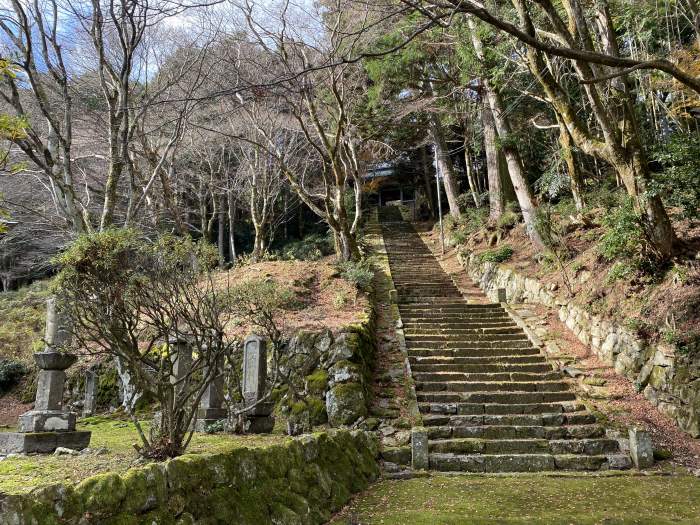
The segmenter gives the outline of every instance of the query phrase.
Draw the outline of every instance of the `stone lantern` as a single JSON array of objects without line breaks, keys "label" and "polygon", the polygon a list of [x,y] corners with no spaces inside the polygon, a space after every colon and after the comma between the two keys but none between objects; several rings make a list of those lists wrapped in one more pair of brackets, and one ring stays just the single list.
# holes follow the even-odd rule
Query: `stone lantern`
[{"label": "stone lantern", "polygon": [[59,351],[64,346],[70,342],[70,333],[65,318],[56,310],[55,298],[47,300],[47,315],[45,340],[46,344],[44,351],[33,354],[39,371],[36,396],[34,409],[19,416],[17,432],[0,434],[0,453],[29,453],[33,452],[46,453],[52,452],[58,447],[62,447],[80,450],[89,446],[91,432],[76,431],[76,414],[63,408],[63,396],[66,377],[65,370],[76,362],[77,356]]}]

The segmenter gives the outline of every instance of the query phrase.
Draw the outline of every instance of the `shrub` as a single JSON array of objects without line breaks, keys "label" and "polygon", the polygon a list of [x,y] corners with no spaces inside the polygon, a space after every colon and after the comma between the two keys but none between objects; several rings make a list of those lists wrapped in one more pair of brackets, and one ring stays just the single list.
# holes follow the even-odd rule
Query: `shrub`
[{"label": "shrub", "polygon": [[539,179],[535,180],[534,187],[535,191],[542,196],[546,196],[550,199],[556,199],[562,196],[570,193],[570,178],[567,170],[562,160],[562,155],[553,155],[548,163],[547,167],[542,173]]},{"label": "shrub", "polygon": [[228,294],[228,302],[230,310],[245,322],[262,331],[271,341],[275,345],[279,344],[282,336],[280,327],[281,319],[284,311],[293,309],[297,304],[296,293],[289,287],[283,286],[271,280],[248,280],[231,287]]},{"label": "shrub", "polygon": [[605,284],[611,284],[619,280],[623,279],[627,277],[633,273],[633,268],[628,264],[621,262],[616,262],[610,269],[605,280]]},{"label": "shrub", "polygon": [[17,384],[20,379],[26,374],[27,370],[25,366],[21,363],[7,360],[0,360],[0,394],[3,394],[8,391]]},{"label": "shrub", "polygon": [[480,262],[490,262],[499,263],[504,262],[508,260],[513,256],[514,252],[513,248],[509,245],[505,245],[498,248],[484,252],[479,256]]},{"label": "shrub", "polygon": [[279,250],[279,257],[283,260],[317,261],[323,257],[334,253],[333,238],[327,235],[315,234],[311,234],[300,240],[289,243]]},{"label": "shrub", "polygon": [[496,225],[499,230],[506,231],[511,229],[517,225],[520,221],[521,216],[517,210],[517,206],[515,203],[509,202],[506,206],[505,210],[499,218],[496,223]]},{"label": "shrub", "polygon": [[374,274],[369,262],[365,259],[357,262],[353,261],[342,262],[337,265],[342,278],[356,286],[360,290],[365,291],[369,290]]},{"label": "shrub", "polygon": [[463,244],[467,241],[468,237],[468,235],[466,231],[462,230],[456,230],[451,234],[451,238],[452,242],[456,245],[460,245]]},{"label": "shrub", "polygon": [[[102,353],[118,359],[130,374],[135,386],[134,395],[125,403],[142,440],[141,455],[157,459],[183,454],[192,436],[190,424],[198,407],[198,403],[216,368],[210,365],[233,353],[236,341],[226,335],[228,317],[226,296],[214,282],[210,270],[218,263],[215,247],[205,243],[167,235],[150,240],[134,229],[112,229],[81,237],[55,260],[62,269],[54,282],[59,305],[69,316],[77,347],[93,353]],[[157,401],[161,412],[160,424],[152,426],[147,437],[136,414],[136,402],[146,395]],[[185,338],[192,351],[192,364],[175,385],[170,380],[180,345],[171,344],[172,337]]]},{"label": "shrub", "polygon": [[480,208],[468,208],[464,213],[461,220],[467,231],[471,233],[481,228],[486,224],[488,217],[488,207],[483,206]]},{"label": "shrub", "polygon": [[348,298],[345,292],[340,291],[335,294],[333,298],[333,305],[335,309],[340,310],[344,308],[348,302]]},{"label": "shrub", "polygon": [[629,260],[637,260],[646,250],[646,243],[640,218],[631,199],[627,199],[622,205],[604,216],[602,222],[605,231],[601,237],[598,247],[598,251],[605,260],[610,261],[621,258]]},{"label": "shrub", "polygon": [[627,192],[613,185],[610,182],[606,181],[594,188],[586,195],[587,205],[587,210],[589,211],[594,208],[599,207],[607,211],[621,206],[628,198]]}]

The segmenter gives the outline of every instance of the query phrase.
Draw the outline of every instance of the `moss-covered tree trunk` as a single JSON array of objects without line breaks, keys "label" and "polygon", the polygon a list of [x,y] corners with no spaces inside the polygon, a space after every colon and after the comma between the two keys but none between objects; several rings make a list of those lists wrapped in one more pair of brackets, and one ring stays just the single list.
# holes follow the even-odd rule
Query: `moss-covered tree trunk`
[{"label": "moss-covered tree trunk", "polygon": [[489,196],[489,218],[492,222],[496,222],[502,215],[505,209],[505,198],[502,181],[500,165],[500,154],[497,145],[497,133],[491,110],[487,100],[483,100],[482,119],[484,134],[484,146],[486,158]]},{"label": "moss-covered tree trunk", "polygon": [[577,211],[581,212],[585,206],[584,193],[584,186],[583,177],[575,158],[573,148],[574,146],[573,141],[566,127],[561,121],[558,115],[557,118],[559,125],[559,142],[561,150],[561,155],[566,165],[570,180],[570,187]]}]

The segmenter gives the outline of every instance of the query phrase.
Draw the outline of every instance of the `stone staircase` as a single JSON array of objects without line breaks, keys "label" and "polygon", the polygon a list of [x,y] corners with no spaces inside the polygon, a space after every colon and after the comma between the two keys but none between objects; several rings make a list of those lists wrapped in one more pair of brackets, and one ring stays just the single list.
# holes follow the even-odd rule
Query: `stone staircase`
[{"label": "stone staircase", "polygon": [[481,296],[476,305],[465,298],[409,223],[402,220],[398,208],[386,207],[378,210],[403,324],[407,350],[416,387],[417,400],[428,435],[430,469],[441,471],[496,472],[622,469],[630,467],[629,455],[621,453],[617,440],[607,438],[605,430],[577,399],[563,375],[554,369],[500,304],[487,304]]}]

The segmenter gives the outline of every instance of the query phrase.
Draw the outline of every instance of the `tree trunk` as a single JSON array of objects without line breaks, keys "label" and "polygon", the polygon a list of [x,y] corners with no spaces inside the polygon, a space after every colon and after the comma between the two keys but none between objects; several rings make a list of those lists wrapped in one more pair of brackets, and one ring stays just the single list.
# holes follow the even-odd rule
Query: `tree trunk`
[{"label": "tree trunk", "polygon": [[430,165],[428,159],[427,145],[420,148],[420,152],[422,168],[422,174],[431,218],[434,219],[437,217],[436,206],[433,190],[432,174],[430,172]]},{"label": "tree trunk", "polygon": [[[611,81],[618,96],[605,94],[598,83],[584,83],[584,90],[601,134],[603,141],[591,135],[579,119],[566,94],[546,64],[540,51],[528,46],[527,54],[530,70],[544,88],[546,94],[576,145],[588,154],[596,156],[610,163],[625,186],[629,195],[634,199],[636,207],[644,219],[644,228],[647,239],[661,259],[670,258],[676,237],[661,200],[658,196],[648,196],[644,195],[650,177],[644,151],[639,140],[639,133],[628,76],[620,75]],[[597,11],[598,37],[608,55],[619,56],[619,49],[606,1],[602,0],[596,4]],[[585,36],[581,40],[584,46],[592,46],[589,29],[579,0],[564,0],[563,4],[569,17],[569,26],[574,28],[578,35]],[[573,61],[578,77],[582,80],[589,81],[603,74],[586,62]],[[535,29],[523,0],[512,0],[519,13],[522,26],[527,33],[534,35]],[[574,36],[560,24],[557,29],[561,37],[574,43]],[[612,70],[619,73],[619,67]]]},{"label": "tree trunk", "polygon": [[491,110],[487,100],[484,100],[482,112],[482,118],[484,133],[484,145],[486,158],[489,196],[489,220],[495,222],[500,218],[505,209],[505,199],[502,182],[500,166],[500,153],[497,146],[497,133]]},{"label": "tree trunk", "polygon": [[464,146],[464,155],[465,167],[468,181],[475,207],[479,208],[481,205],[477,181],[475,179],[472,168],[472,161],[471,157],[467,138],[465,135]]},{"label": "tree trunk", "polygon": [[339,260],[343,262],[358,260],[361,258],[355,235],[352,231],[347,217],[342,186],[337,185],[334,191],[332,204],[335,215],[329,209],[328,214],[333,219],[328,221],[334,232],[336,253]]},{"label": "tree trunk", "polygon": [[228,204],[228,219],[229,247],[229,251],[231,263],[235,264],[237,257],[235,241],[235,220],[236,208],[233,197],[233,194],[231,190],[228,190],[227,194]]},{"label": "tree trunk", "polygon": [[570,178],[570,187],[577,211],[581,212],[585,206],[583,176],[576,162],[573,150],[573,141],[566,127],[557,115],[560,130],[559,141],[561,149],[561,154],[567,166],[568,173]]},{"label": "tree trunk", "polygon": [[439,172],[442,177],[443,184],[448,201],[450,214],[455,218],[459,218],[461,214],[458,203],[459,188],[446,141],[444,137],[443,129],[438,114],[430,113],[430,131],[434,142],[437,165]]},{"label": "tree trunk", "polygon": [[251,255],[253,261],[259,261],[265,253],[267,249],[266,240],[267,234],[266,229],[266,225],[254,219],[253,222],[255,234],[253,251]]},{"label": "tree trunk", "polygon": [[[502,146],[501,148],[506,158],[511,181],[522,213],[528,235],[535,246],[541,249],[544,245],[536,226],[536,206],[525,176],[522,159],[516,146],[513,142],[511,129],[500,93],[492,87],[489,78],[482,79],[485,94],[491,109],[496,129]],[[472,40],[478,60],[485,60],[482,43],[473,21],[470,17],[469,23]]]},{"label": "tree trunk", "polygon": [[536,226],[536,206],[525,176],[522,160],[516,145],[510,142],[511,132],[510,124],[506,116],[500,94],[491,88],[485,83],[489,103],[491,107],[498,134],[502,141],[502,150],[505,156],[509,174],[523,217],[529,238],[537,248],[543,248],[544,246]]},{"label": "tree trunk", "polygon": [[224,204],[224,196],[223,194],[219,197],[220,201],[218,217],[218,221],[217,242],[219,258],[219,264],[220,268],[224,267],[226,262],[225,249],[224,243],[225,239],[226,212],[226,208]]}]

